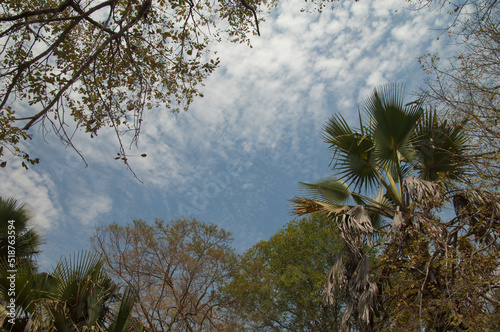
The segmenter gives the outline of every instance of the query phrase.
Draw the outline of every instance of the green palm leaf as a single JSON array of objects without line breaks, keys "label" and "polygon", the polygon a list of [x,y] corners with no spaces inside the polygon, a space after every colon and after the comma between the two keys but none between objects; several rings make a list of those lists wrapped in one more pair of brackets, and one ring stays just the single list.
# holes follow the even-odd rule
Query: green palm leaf
[{"label": "green palm leaf", "polygon": [[[126,288],[124,292],[122,297],[120,306],[113,321],[113,322],[107,330],[109,332],[120,332],[125,331],[129,325],[129,319],[130,319],[137,295],[131,288]],[[138,325],[136,329],[138,331],[142,331],[142,328]]]},{"label": "green palm leaf", "polygon": [[[8,236],[8,229],[10,225],[15,227],[15,246],[16,257],[18,264],[34,264],[33,258],[41,251],[37,248],[43,243],[41,237],[34,227],[34,216],[29,207],[18,200],[13,198],[7,198],[7,199],[0,197],[0,256],[7,260]],[[8,224],[10,220],[15,221],[11,224]]]},{"label": "green palm leaf", "polygon": [[350,196],[350,192],[349,188],[344,181],[340,180],[336,178],[329,178],[320,181],[316,183],[306,183],[300,182],[301,190],[308,196],[315,200],[336,204],[341,204],[348,200]]},{"label": "green palm leaf", "polygon": [[374,161],[373,154],[373,149],[374,145],[372,139],[368,136],[364,134],[364,128],[361,122],[360,132],[353,131],[341,115],[336,115],[329,119],[323,129],[322,137],[326,143],[330,144],[330,148],[334,151],[334,159],[336,158],[334,169],[338,172],[338,176],[343,178],[348,183],[360,188],[366,185],[370,186],[375,183],[376,177],[373,166]]},{"label": "green palm leaf", "polygon": [[67,326],[66,322],[70,322],[76,326],[81,327],[95,327],[102,326],[106,317],[110,311],[110,307],[104,304],[114,297],[117,289],[116,285],[105,272],[103,267],[103,263],[99,255],[86,252],[81,252],[70,258],[63,257],[60,261],[55,270],[54,275],[57,281],[51,292],[53,299],[52,303],[47,303],[46,306],[53,319],[54,324],[60,326]]},{"label": "green palm leaf", "polygon": [[466,122],[465,120],[457,124],[452,124],[445,120],[439,122],[436,112],[426,111],[416,129],[416,139],[414,145],[418,155],[418,161],[416,168],[421,178],[430,181],[437,181],[441,173],[452,179],[460,179],[467,174],[467,162],[463,156],[468,148],[467,143],[468,139],[464,129]]},{"label": "green palm leaf", "polygon": [[411,161],[414,157],[414,151],[411,146],[414,130],[423,111],[418,102],[405,105],[403,102],[404,86],[395,84],[388,84],[375,89],[365,102],[365,111],[372,123],[370,129],[374,141],[376,157],[384,164],[395,163],[399,165],[401,161]]}]

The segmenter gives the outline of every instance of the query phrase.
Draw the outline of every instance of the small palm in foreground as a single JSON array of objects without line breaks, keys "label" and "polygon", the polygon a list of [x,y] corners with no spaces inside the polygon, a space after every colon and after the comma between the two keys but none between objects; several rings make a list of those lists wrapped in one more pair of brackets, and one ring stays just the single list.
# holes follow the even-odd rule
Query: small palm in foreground
[{"label": "small palm in foreground", "polygon": [[[113,332],[126,330],[136,296],[130,290],[126,290],[120,302],[118,298],[118,287],[104,270],[103,263],[99,255],[87,253],[81,253],[71,258],[62,258],[52,275],[54,279],[46,291],[50,294],[50,300],[45,302],[43,310],[49,316],[50,326],[57,331],[83,331],[88,330]],[[122,303],[116,312],[113,308],[113,303]]]},{"label": "small palm in foreground", "polygon": [[[434,233],[446,234],[430,210],[444,205],[446,183],[440,179],[459,180],[466,175],[467,165],[462,156],[467,146],[467,137],[463,130],[464,122],[452,124],[446,121],[440,121],[435,113],[425,110],[418,101],[408,104],[403,103],[403,87],[393,84],[375,89],[367,100],[357,129],[352,129],[341,115],[333,116],[324,127],[323,138],[330,146],[336,161],[333,168],[337,176],[314,183],[301,183],[307,196],[292,199],[295,214],[306,214],[319,211],[329,214],[336,223],[345,246],[345,254],[339,255],[329,274],[326,289],[327,299],[334,299],[336,291],[344,291],[348,298],[342,324],[343,330],[347,330],[354,323],[361,331],[375,331],[380,326],[382,318],[389,309],[381,303],[380,294],[391,287],[387,282],[391,264],[400,258],[405,247],[411,243],[415,231],[427,234],[427,227],[440,230]],[[367,252],[380,246],[378,271],[370,268]],[[424,239],[420,244],[423,253],[430,253],[430,240]]]},{"label": "small palm in foreground", "polygon": [[[70,258],[62,258],[53,273],[38,273],[28,266],[20,266],[15,273],[15,300],[16,314],[14,320],[9,314],[9,310],[0,306],[0,326],[6,331],[66,331],[70,332],[87,331],[104,331],[108,332],[129,331],[142,331],[141,326],[133,323],[131,319],[131,314],[136,298],[136,294],[127,288],[120,297],[118,287],[107,274],[103,267],[103,262],[97,254],[82,253]],[[4,262],[0,262],[0,301],[7,303],[12,296],[9,292],[10,285],[8,268]]]}]

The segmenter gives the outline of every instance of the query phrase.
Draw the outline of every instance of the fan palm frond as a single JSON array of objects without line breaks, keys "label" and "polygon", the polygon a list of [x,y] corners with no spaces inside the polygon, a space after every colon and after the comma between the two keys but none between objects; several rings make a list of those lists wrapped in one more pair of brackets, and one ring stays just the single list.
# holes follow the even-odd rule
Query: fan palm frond
[{"label": "fan palm frond", "polygon": [[323,212],[328,214],[335,215],[340,214],[346,212],[350,207],[346,205],[342,205],[334,204],[323,202],[301,197],[296,197],[289,200],[293,203],[292,207],[293,207],[292,213],[299,215],[309,214],[316,212]]},{"label": "fan palm frond", "polygon": [[106,317],[110,314],[111,308],[106,303],[116,297],[117,286],[106,273],[103,267],[103,263],[99,255],[88,252],[80,252],[69,258],[63,257],[58,264],[53,274],[56,280],[54,285],[50,292],[53,300],[45,306],[51,315],[53,322],[62,328],[73,324],[80,327],[102,326]]},{"label": "fan palm frond", "polygon": [[[12,225],[15,229],[15,245],[16,257],[18,264],[25,263],[34,265],[33,258],[40,252],[39,247],[43,243],[42,238],[34,226],[34,216],[29,206],[14,198],[4,198],[0,197],[0,257],[7,259],[7,249],[8,245],[7,241],[8,227]],[[9,221],[15,221],[10,225]]]},{"label": "fan palm frond", "polygon": [[132,311],[137,297],[137,293],[130,288],[126,288],[122,296],[120,306],[113,320],[113,322],[107,330],[109,332],[119,332],[126,331],[128,326]]},{"label": "fan palm frond", "polygon": [[467,121],[464,120],[456,124],[452,124],[446,120],[439,121],[436,111],[426,111],[420,121],[416,129],[416,139],[414,143],[414,147],[418,154],[418,162],[416,166],[421,178],[426,180],[433,181],[439,180],[440,174],[444,174],[451,179],[459,179],[464,177],[467,173],[467,161],[464,157],[465,153],[469,148],[468,143],[468,137],[463,129]]},{"label": "fan palm frond", "polygon": [[373,152],[374,144],[370,136],[365,135],[365,129],[361,122],[359,130],[362,132],[353,131],[341,115],[336,115],[329,119],[323,129],[322,136],[325,142],[329,144],[334,153],[333,159],[335,159],[334,168],[338,173],[338,176],[343,178],[348,183],[356,188],[360,188],[366,185],[370,187],[375,184],[377,177],[373,166],[374,162],[374,156]]},{"label": "fan palm frond", "polygon": [[350,196],[350,192],[349,188],[345,183],[345,182],[336,178],[330,178],[322,180],[315,183],[306,183],[300,182],[301,189],[305,194],[313,199],[320,201],[336,204],[340,204],[346,202]]},{"label": "fan palm frond", "polygon": [[413,137],[414,129],[423,113],[420,103],[413,103],[405,105],[403,101],[404,91],[404,85],[392,84],[388,84],[374,89],[373,93],[367,99],[365,105],[365,111],[373,122],[371,129],[375,146],[376,157],[384,164],[395,163],[399,164],[403,161],[411,161],[414,157],[414,151],[411,146]]}]

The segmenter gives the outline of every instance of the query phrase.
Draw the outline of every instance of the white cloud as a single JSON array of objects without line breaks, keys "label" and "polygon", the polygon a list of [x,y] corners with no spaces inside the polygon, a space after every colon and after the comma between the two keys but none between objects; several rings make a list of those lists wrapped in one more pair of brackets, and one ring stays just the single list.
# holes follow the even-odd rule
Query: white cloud
[{"label": "white cloud", "polygon": [[58,202],[59,195],[54,183],[46,173],[39,174],[36,170],[36,166],[28,171],[21,167],[16,165],[10,165],[9,172],[0,172],[0,195],[3,197],[14,197],[18,199],[32,207],[34,212],[36,225],[44,231],[56,226],[60,221],[60,216],[62,209]]},{"label": "white cloud", "polygon": [[94,192],[88,188],[77,186],[75,186],[65,201],[66,208],[69,210],[69,214],[65,218],[73,223],[77,222],[83,225],[94,225],[97,219],[109,213],[112,209],[113,202],[111,198],[101,192],[105,190]]},{"label": "white cloud", "polygon": [[[251,146],[265,128],[279,128],[274,137],[276,145],[281,140],[292,142],[293,149],[300,149],[294,138],[304,126],[328,117],[335,109],[326,107],[325,98],[330,99],[339,110],[354,112],[374,86],[390,81],[405,80],[406,68],[416,65],[416,56],[424,51],[421,46],[428,45],[434,40],[423,26],[433,23],[432,15],[408,11],[395,12],[401,3],[380,1],[358,3],[342,2],[332,11],[326,11],[322,13],[299,13],[302,1],[286,1],[263,24],[263,35],[253,40],[253,48],[227,43],[216,45],[223,67],[207,80],[204,91],[205,97],[195,102],[190,112],[174,116],[161,112],[148,115],[143,137],[142,144],[149,156],[147,160],[138,162],[139,167],[148,172],[147,181],[190,183],[189,177],[196,181],[195,173],[207,171],[212,165],[211,159],[227,158],[228,152],[236,148],[235,142],[242,141]],[[186,158],[186,153],[204,153],[206,167]],[[158,170],[168,170],[164,176],[158,176]],[[273,146],[260,146],[267,149]],[[287,150],[279,153],[291,153]],[[413,36],[418,32],[418,39]]]}]

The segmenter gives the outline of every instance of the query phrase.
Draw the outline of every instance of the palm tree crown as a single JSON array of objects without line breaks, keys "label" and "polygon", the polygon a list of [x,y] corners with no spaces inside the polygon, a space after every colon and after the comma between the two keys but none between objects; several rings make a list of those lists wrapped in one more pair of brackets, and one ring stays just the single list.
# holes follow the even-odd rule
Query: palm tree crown
[{"label": "palm tree crown", "polygon": [[[403,212],[409,209],[415,191],[403,190],[418,187],[422,190],[432,190],[428,193],[437,194],[428,185],[428,181],[437,181],[442,177],[459,179],[466,174],[466,163],[462,156],[467,146],[467,136],[462,129],[465,122],[453,123],[439,120],[436,113],[424,109],[419,100],[405,105],[402,98],[405,88],[395,84],[389,84],[375,89],[366,102],[363,113],[359,114],[360,126],[356,129],[352,129],[341,115],[337,114],[330,118],[324,127],[322,136],[333,152],[335,177],[325,179],[315,183],[300,183],[309,198],[294,198],[295,213],[303,214],[321,210],[331,213],[336,213],[354,207],[344,203],[350,200],[356,204],[365,206],[370,212],[393,218],[397,210]],[[381,189],[381,193],[371,198],[366,193],[376,187]]]}]

